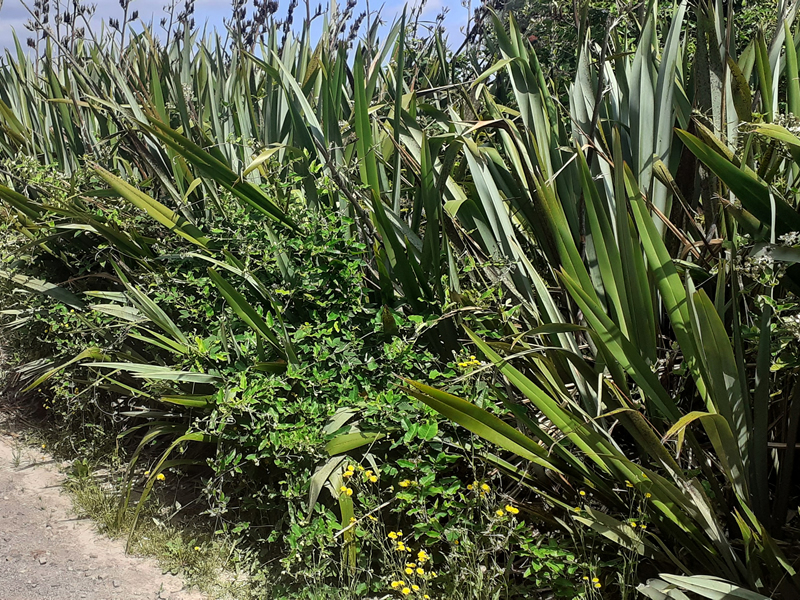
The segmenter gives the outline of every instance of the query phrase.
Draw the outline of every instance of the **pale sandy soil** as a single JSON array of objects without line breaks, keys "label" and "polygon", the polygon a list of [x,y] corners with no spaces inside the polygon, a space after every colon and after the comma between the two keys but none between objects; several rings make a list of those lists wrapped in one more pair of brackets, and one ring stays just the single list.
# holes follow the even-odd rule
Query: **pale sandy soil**
[{"label": "pale sandy soil", "polygon": [[[162,573],[155,561],[126,555],[124,551],[124,542],[111,540],[97,533],[91,521],[75,518],[68,498],[62,491],[63,477],[54,463],[42,453],[25,447],[20,456],[20,446],[6,435],[0,435],[0,600],[120,600],[135,599],[158,600],[202,600],[205,596],[186,589],[181,578]],[[20,465],[15,466],[15,453]]]}]

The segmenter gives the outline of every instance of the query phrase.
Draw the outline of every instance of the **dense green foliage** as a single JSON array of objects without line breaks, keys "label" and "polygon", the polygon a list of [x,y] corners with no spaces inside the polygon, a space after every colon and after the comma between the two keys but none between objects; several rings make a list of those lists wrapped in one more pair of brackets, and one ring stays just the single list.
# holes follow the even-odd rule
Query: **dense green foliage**
[{"label": "dense green foliage", "polygon": [[709,598],[752,591],[791,599],[798,589],[794,462],[800,415],[797,380],[800,143],[794,117],[800,110],[794,4],[778,6],[776,26],[749,39],[726,25],[724,5],[649,6],[614,22],[602,38],[591,6],[571,38],[540,49],[511,19],[484,9],[485,31],[452,56],[438,28],[427,36],[403,17],[383,36],[374,22],[354,49],[344,26],[350,14],[331,11],[319,42],[309,41],[310,13],[295,36],[270,16],[225,38],[199,38],[187,16],[165,46],[146,31],[123,40],[119,26],[84,39],[74,23],[63,40],[44,34],[33,57],[9,53],[0,69],[3,343],[19,385],[60,433],[56,449],[97,457],[115,448],[126,465],[118,497],[120,523],[166,480],[182,478],[211,522],[275,568],[258,572],[274,598],[326,594],[467,598],[542,597],[683,598],[681,589]]}]

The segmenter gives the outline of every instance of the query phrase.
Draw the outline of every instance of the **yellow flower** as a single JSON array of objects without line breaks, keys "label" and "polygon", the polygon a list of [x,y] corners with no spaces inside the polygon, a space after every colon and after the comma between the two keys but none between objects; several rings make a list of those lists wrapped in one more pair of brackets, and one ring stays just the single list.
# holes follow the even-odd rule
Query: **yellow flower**
[{"label": "yellow flower", "polygon": [[649,498],[648,499],[652,497],[652,494],[648,492],[646,493],[645,494],[645,498]]},{"label": "yellow flower", "polygon": [[400,481],[398,485],[405,488],[410,486],[412,482],[410,480],[406,479],[407,480]]},{"label": "yellow flower", "polygon": [[362,465],[358,465],[358,470],[360,471],[364,471],[365,468]]},{"label": "yellow flower", "polygon": [[490,491],[490,486],[487,484],[485,483],[480,486],[482,491],[486,492]]},{"label": "yellow flower", "polygon": [[589,579],[589,577],[587,576],[583,576],[583,578],[581,578],[585,581],[588,581]]},{"label": "yellow flower", "polygon": [[403,582],[399,581],[392,581],[391,583],[391,587],[396,589],[397,588],[401,586]]},{"label": "yellow flower", "polygon": [[424,550],[420,550],[417,555],[419,561],[422,562],[428,560],[429,556]]},{"label": "yellow flower", "polygon": [[594,586],[596,588],[600,588],[602,587],[600,583],[595,583]]},{"label": "yellow flower", "polygon": [[374,475],[373,475],[369,477],[369,481],[372,483],[376,483],[378,481],[378,477]]},{"label": "yellow flower", "polygon": [[200,551],[201,548],[199,546],[195,546],[194,549],[196,551]]},{"label": "yellow flower", "polygon": [[418,567],[416,570],[416,573],[420,575],[424,575],[425,572],[423,568]]},{"label": "yellow flower", "polygon": [[396,532],[392,531],[390,531],[387,536],[390,539],[397,539],[398,536]]},{"label": "yellow flower", "polygon": [[640,527],[643,530],[647,529],[647,526],[645,524],[641,524]]},{"label": "yellow flower", "polygon": [[346,486],[342,486],[341,488],[340,486],[340,491],[348,496],[353,496],[353,489]]},{"label": "yellow flower", "polygon": [[466,486],[468,490],[472,490],[473,489],[473,485],[471,484],[469,484]]},{"label": "yellow flower", "polygon": [[156,477],[156,479],[160,481],[164,481],[165,480],[165,476],[163,473],[159,473]]},{"label": "yellow flower", "polygon": [[580,496],[586,496],[586,492],[584,490],[580,490],[579,493]]},{"label": "yellow flower", "polygon": [[625,481],[627,487],[629,488],[633,488],[635,486],[628,480]]},{"label": "yellow flower", "polygon": [[46,448],[46,444],[42,444],[41,448],[42,447],[44,449]]},{"label": "yellow flower", "polygon": [[633,520],[630,524],[631,527],[633,528],[637,527],[637,523],[634,521]]},{"label": "yellow flower", "polygon": [[368,518],[372,521],[377,522],[378,520],[377,518],[372,515],[367,515]]},{"label": "yellow flower", "polygon": [[592,577],[592,582],[595,583],[599,582],[599,578],[595,577],[593,579]]},{"label": "yellow flower", "polygon": [[414,574],[413,573],[413,569],[408,567],[405,569],[405,573],[408,575]]},{"label": "yellow flower", "polygon": [[356,523],[357,519],[355,517],[351,517],[350,519],[350,523]]},{"label": "yellow flower", "polygon": [[416,567],[416,564],[414,563],[406,563],[406,567]]},{"label": "yellow flower", "polygon": [[521,511],[515,507],[511,505],[506,505],[505,508],[506,511],[511,514],[514,515],[518,514]]},{"label": "yellow flower", "polygon": [[355,471],[355,467],[352,465],[348,465],[347,470],[347,471],[352,472],[354,472]]},{"label": "yellow flower", "polygon": [[343,478],[348,478],[352,476],[353,476],[354,472],[349,470],[345,472],[342,475]]},{"label": "yellow flower", "polygon": [[418,585],[415,584],[411,586],[412,588],[412,590],[417,591],[420,589]]},{"label": "yellow flower", "polygon": [[469,358],[471,360],[476,360],[476,356],[474,355],[470,355]]},{"label": "yellow flower", "polygon": [[371,470],[367,470],[364,472],[364,476],[367,477],[369,477],[373,475],[373,471]]},{"label": "yellow flower", "polygon": [[400,541],[397,545],[396,550],[399,551],[405,551],[406,549],[405,545],[401,542]]},{"label": "yellow flower", "polygon": [[145,477],[149,477],[150,473],[149,469],[148,471],[145,471],[144,474]]},{"label": "yellow flower", "polygon": [[498,509],[496,512],[496,514],[498,517],[502,517],[506,514],[505,513],[502,509]]},{"label": "yellow flower", "polygon": [[426,594],[426,595],[423,596],[424,600],[430,600],[430,596]]},{"label": "yellow flower", "polygon": [[401,591],[402,594],[404,595],[408,595],[411,593],[411,589],[407,587],[404,587]]},{"label": "yellow flower", "polygon": [[437,577],[437,573],[433,571],[432,570],[429,574],[431,578],[435,578]]}]

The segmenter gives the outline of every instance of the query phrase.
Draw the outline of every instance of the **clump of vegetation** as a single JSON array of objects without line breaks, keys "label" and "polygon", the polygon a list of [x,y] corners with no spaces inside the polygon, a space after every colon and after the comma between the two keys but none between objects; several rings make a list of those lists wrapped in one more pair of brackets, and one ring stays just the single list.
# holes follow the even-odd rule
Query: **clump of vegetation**
[{"label": "clump of vegetation", "polygon": [[[237,3],[228,36],[197,37],[190,4],[164,21],[167,39],[131,29],[128,2],[121,19],[98,33],[70,18],[56,35],[45,26],[43,6],[33,13],[33,56],[8,54],[0,70],[0,251],[5,347],[17,389],[59,434],[48,442],[58,452],[90,460],[113,456],[108,490],[81,471],[71,482],[79,503],[137,549],[145,538],[168,549],[174,566],[203,578],[228,540],[242,551],[251,592],[277,597],[551,598],[662,598],[686,592],[709,598],[749,592],[789,598],[797,591],[794,458],[797,442],[797,190],[799,89],[793,6],[780,7],[774,28],[746,40],[724,25],[731,10],[720,5],[615,7],[608,34],[597,38],[596,12],[584,11],[577,30],[542,52],[511,16],[481,7],[481,23],[456,54],[448,49],[439,18],[428,33],[416,9],[384,30],[374,18],[332,8],[320,40],[311,41],[312,10],[292,29],[295,2],[282,22],[271,3]],[[218,542],[172,524],[180,514],[202,514]],[[164,488],[176,481],[183,500],[165,503]],[[155,518],[164,535],[138,534]],[[568,89],[547,79],[569,75]]]}]

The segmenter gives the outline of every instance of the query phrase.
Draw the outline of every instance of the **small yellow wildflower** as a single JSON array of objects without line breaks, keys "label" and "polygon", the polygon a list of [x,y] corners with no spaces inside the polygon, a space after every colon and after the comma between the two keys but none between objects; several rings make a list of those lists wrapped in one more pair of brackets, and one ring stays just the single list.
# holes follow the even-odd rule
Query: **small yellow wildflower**
[{"label": "small yellow wildflower", "polygon": [[403,582],[399,581],[392,581],[391,583],[391,587],[396,589],[397,588],[401,586]]},{"label": "small yellow wildflower", "polygon": [[404,587],[401,591],[402,594],[404,595],[408,595],[411,593],[411,589],[407,587]]},{"label": "small yellow wildflower", "polygon": [[631,521],[630,526],[633,528],[637,527],[637,523],[635,521]]},{"label": "small yellow wildflower", "polygon": [[490,486],[487,484],[485,483],[481,485],[481,490],[485,492],[489,492],[490,490]]},{"label": "small yellow wildflower", "polygon": [[377,518],[372,515],[367,515],[368,518],[372,521],[377,522],[378,520]]},{"label": "small yellow wildflower", "polygon": [[163,481],[165,480],[165,476],[163,473],[159,473],[156,477],[157,480],[159,481]]},{"label": "small yellow wildflower", "polygon": [[595,583],[599,582],[599,578],[595,577],[593,579],[592,577],[592,582]]},{"label": "small yellow wildflower", "polygon": [[194,549],[196,551],[200,551],[201,548],[199,546],[195,546]]},{"label": "small yellow wildflower", "polygon": [[352,472],[356,471],[354,465],[348,465],[347,470],[347,471]]},{"label": "small yellow wildflower", "polygon": [[149,477],[150,473],[149,469],[148,471],[145,471],[144,474],[145,477]]},{"label": "small yellow wildflower", "polygon": [[635,487],[634,486],[629,480],[626,480],[625,483],[626,483],[626,487],[631,488]]},{"label": "small yellow wildflower", "polygon": [[519,513],[521,511],[515,507],[509,504],[505,506],[505,510],[510,514],[515,515]]},{"label": "small yellow wildflower", "polygon": [[584,496],[584,497],[586,496],[586,492],[584,490],[580,490],[579,493],[580,496]]},{"label": "small yellow wildflower", "polygon": [[595,583],[594,586],[596,588],[600,588],[602,587],[600,583]]},{"label": "small yellow wildflower", "polygon": [[368,478],[371,483],[375,483],[378,481],[378,477],[374,475],[373,475]]},{"label": "small yellow wildflower", "polygon": [[469,358],[471,360],[476,360],[476,356],[474,355],[470,355]]},{"label": "small yellow wildflower", "polygon": [[392,531],[390,531],[387,536],[390,539],[397,539],[398,536],[396,532]]},{"label": "small yellow wildflower", "polygon": [[373,475],[373,471],[371,470],[367,470],[364,472],[364,476],[368,478]]},{"label": "small yellow wildflower", "polygon": [[410,486],[412,482],[409,480],[407,479],[402,481],[397,484],[401,487],[405,488]]},{"label": "small yellow wildflower", "polygon": [[473,485],[471,484],[466,485],[467,489],[471,491],[473,489]]},{"label": "small yellow wildflower", "polygon": [[640,527],[643,530],[647,529],[647,526],[645,524],[641,524]]},{"label": "small yellow wildflower", "polygon": [[353,496],[353,489],[346,486],[342,486],[339,491],[349,496]]},{"label": "small yellow wildflower", "polygon": [[349,471],[345,471],[342,475],[343,478],[348,478],[353,476],[354,473],[355,472],[347,470]]},{"label": "small yellow wildflower", "polygon": [[584,576],[581,578],[585,581],[589,581],[589,577],[588,576]]},{"label": "small yellow wildflower", "polygon": [[44,449],[46,448],[46,444],[42,444],[41,448],[42,447]]},{"label": "small yellow wildflower", "polygon": [[399,551],[405,551],[406,549],[405,545],[401,542],[400,541],[397,545],[396,550]]},{"label": "small yellow wildflower", "polygon": [[424,600],[430,600],[430,596],[426,594],[423,596]]},{"label": "small yellow wildflower", "polygon": [[418,591],[420,589],[418,585],[414,584],[411,586],[413,591]]},{"label": "small yellow wildflower", "polygon": [[648,492],[646,493],[645,494],[645,498],[649,498],[648,499],[652,497],[652,494]]},{"label": "small yellow wildflower", "polygon": [[419,567],[416,569],[416,573],[419,575],[424,575],[425,573],[424,569]]},{"label": "small yellow wildflower", "polygon": [[414,563],[406,563],[406,567],[416,567],[416,564]]},{"label": "small yellow wildflower", "polygon": [[437,573],[433,571],[432,570],[429,574],[431,578],[435,578],[437,577]]},{"label": "small yellow wildflower", "polygon": [[498,509],[496,512],[496,514],[498,517],[502,517],[506,514],[505,513],[502,509]]},{"label": "small yellow wildflower", "polygon": [[359,471],[364,471],[365,469],[362,465],[358,465],[358,467],[357,467]]},{"label": "small yellow wildflower", "polygon": [[428,560],[429,556],[424,550],[420,550],[417,555],[418,559],[420,562],[424,562]]},{"label": "small yellow wildflower", "polygon": [[350,520],[351,525],[352,523],[356,523],[357,521],[358,520],[354,517],[351,517]]},{"label": "small yellow wildflower", "polygon": [[408,575],[414,574],[413,573],[413,569],[408,567],[405,569],[405,573]]}]

